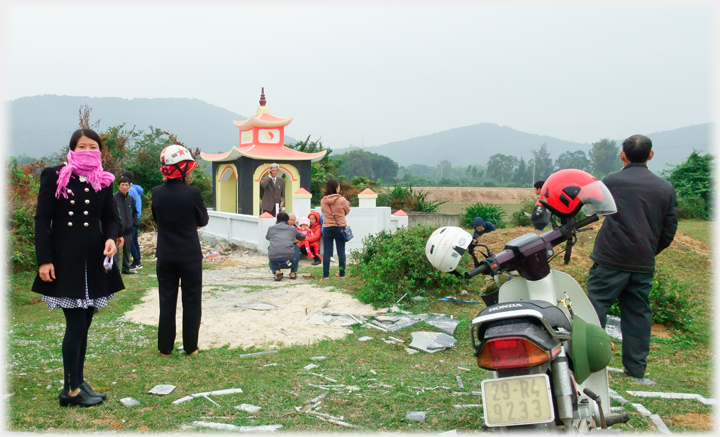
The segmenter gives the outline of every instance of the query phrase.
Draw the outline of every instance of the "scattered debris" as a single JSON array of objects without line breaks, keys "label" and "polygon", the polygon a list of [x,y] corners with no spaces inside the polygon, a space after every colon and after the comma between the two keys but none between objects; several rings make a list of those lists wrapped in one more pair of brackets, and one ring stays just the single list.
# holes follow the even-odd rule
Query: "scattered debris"
[{"label": "scattered debris", "polygon": [[411,411],[406,414],[406,419],[412,421],[424,422],[426,418],[426,412],[422,411]]},{"label": "scattered debris", "polygon": [[428,324],[436,327],[442,331],[449,335],[454,335],[455,332],[460,322],[447,317],[443,316],[432,315],[423,321]]},{"label": "scattered debris", "polygon": [[271,350],[269,351],[265,351],[253,353],[243,354],[239,355],[238,358],[242,358],[258,356],[266,354],[271,354],[278,353],[278,351],[276,350]]},{"label": "scattered debris", "polygon": [[461,390],[465,389],[462,381],[460,377],[461,376],[456,376],[456,379]]},{"label": "scattered debris", "polygon": [[652,415],[653,414],[642,405],[638,403],[631,403],[632,406],[642,415],[646,417],[648,417]]},{"label": "scattered debris", "polygon": [[314,357],[310,357],[309,359],[314,361],[323,360],[324,360],[328,357],[322,356],[318,356]]},{"label": "scattered debris", "polygon": [[394,337],[390,336],[388,336],[388,339],[396,342],[397,343],[404,343],[404,341]]},{"label": "scattered debris", "polygon": [[357,426],[341,421],[337,420],[329,419],[328,422],[333,424],[346,427],[357,428]]},{"label": "scattered debris", "polygon": [[277,366],[277,363],[272,363],[268,364],[262,366],[264,367],[273,366]]},{"label": "scattered debris", "polygon": [[226,424],[211,422],[197,421],[193,421],[192,425],[196,427],[205,427],[209,428],[229,431],[248,432],[274,432],[283,426],[278,424],[272,425],[250,426],[238,426],[230,424]]},{"label": "scattered debris", "polygon": [[310,323],[314,325],[327,325],[331,323],[333,319],[333,316],[326,313],[322,311],[317,311],[311,315],[307,320]]},{"label": "scattered debris", "polygon": [[412,355],[413,354],[419,353],[419,350],[408,348],[406,346],[405,350],[408,354]]},{"label": "scattered debris", "polygon": [[414,296],[412,299],[416,301],[421,301],[425,299],[423,296]]},{"label": "scattered debris", "polygon": [[609,372],[618,373],[623,373],[623,370],[621,369],[611,367],[607,367],[607,369]]},{"label": "scattered debris", "polygon": [[375,324],[382,327],[385,331],[394,332],[404,328],[415,324],[428,318],[428,314],[420,314],[418,315],[409,315],[387,316],[376,316],[374,319]]},{"label": "scattered debris", "polygon": [[233,306],[252,310],[263,311],[269,311],[278,309],[279,307],[271,304],[260,301],[251,301],[253,302],[242,303],[238,303]]},{"label": "scattered debris", "polygon": [[166,395],[172,392],[176,387],[177,386],[171,385],[157,385],[151,389],[148,393],[153,394],[162,395]]},{"label": "scattered debris", "polygon": [[52,385],[47,385],[46,388],[48,390],[52,388]]},{"label": "scattered debris", "polygon": [[699,401],[706,405],[714,405],[718,402],[714,399],[709,399],[697,394],[671,393],[652,392],[638,391],[629,391],[628,389],[627,393],[633,396],[641,397],[645,397],[652,398],[657,397],[665,399],[694,399]]},{"label": "scattered debris", "polygon": [[310,404],[316,404],[326,397],[329,392],[327,391],[323,393],[315,398],[312,399],[307,402]]},{"label": "scattered debris", "polygon": [[452,296],[446,296],[448,297],[439,298],[440,301],[445,301],[458,303],[467,304],[476,304],[479,302],[477,301],[466,301],[456,298]]},{"label": "scattered debris", "polygon": [[328,414],[322,413],[315,411],[309,410],[305,413],[311,414],[325,418],[335,420],[341,421],[344,420],[344,416],[336,417]]},{"label": "scattered debris", "polygon": [[461,370],[468,371],[472,370],[470,369],[458,366],[457,368]]},{"label": "scattered debris", "polygon": [[321,377],[331,382],[338,382],[338,381],[329,377],[324,376],[324,375],[311,372],[307,372],[310,374],[316,376]]},{"label": "scattered debris", "polygon": [[359,338],[358,337],[358,341],[364,342],[365,341],[372,340],[373,338],[374,337],[364,336]]},{"label": "scattered debris", "polygon": [[135,399],[131,397],[127,397],[119,400],[125,407],[131,407],[141,405],[140,402]]},{"label": "scattered debris", "polygon": [[409,293],[405,293],[401,298],[396,301],[396,303],[398,303],[402,301],[408,294]]},{"label": "scattered debris", "polygon": [[319,367],[319,366],[313,363],[312,363],[305,366],[304,365],[304,369],[309,370],[311,370],[315,368]]},{"label": "scattered debris", "polygon": [[617,339],[622,340],[622,335],[620,327],[620,317],[611,315],[607,315],[606,321],[605,330],[611,337]]},{"label": "scattered debris", "polygon": [[368,371],[374,375],[377,375],[377,373],[374,369],[371,369]]},{"label": "scattered debris", "polygon": [[294,336],[294,334],[293,332],[288,330],[284,328],[279,328],[278,331],[283,334],[290,337]]},{"label": "scattered debris", "polygon": [[243,403],[243,404],[234,407],[235,409],[245,411],[250,413],[254,413],[258,412],[261,408],[261,407]]},{"label": "scattered debris", "polygon": [[242,389],[238,388],[233,388],[231,389],[218,390],[214,391],[192,394],[176,400],[177,401],[171,402],[174,404],[179,404],[190,400],[196,397],[205,397],[213,403],[215,403],[206,396],[211,395],[222,395],[238,393],[243,393]]},{"label": "scattered debris", "polygon": [[672,433],[668,428],[661,418],[658,414],[653,414],[649,416],[649,418],[655,425],[660,433],[667,434],[672,434]]},{"label": "scattered debris", "polygon": [[475,408],[481,408],[482,406],[482,404],[466,404],[462,405],[454,405],[455,410],[456,409]]},{"label": "scattered debris", "polygon": [[323,309],[327,307],[331,300],[328,300],[323,304],[322,309]]},{"label": "scattered debris", "polygon": [[451,348],[456,344],[457,340],[453,337],[444,333],[430,332],[421,331],[411,333],[412,341],[408,347],[431,353],[446,349]]},{"label": "scattered debris", "polygon": [[610,398],[611,398],[619,402],[623,405],[624,405],[630,402],[624,398],[612,389],[609,389],[608,393],[609,393]]},{"label": "scattered debris", "polygon": [[202,397],[212,403],[218,407],[221,407],[221,405],[211,399],[206,395],[208,394],[203,394]]}]

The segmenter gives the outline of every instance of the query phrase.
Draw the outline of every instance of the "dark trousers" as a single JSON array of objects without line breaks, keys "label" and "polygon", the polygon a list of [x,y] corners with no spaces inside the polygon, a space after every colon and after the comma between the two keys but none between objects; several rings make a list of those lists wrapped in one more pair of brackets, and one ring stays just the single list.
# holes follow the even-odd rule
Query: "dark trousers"
[{"label": "dark trousers", "polygon": [[63,309],[66,321],[66,329],[62,345],[62,349],[64,373],[64,390],[69,392],[79,387],[84,381],[83,373],[85,357],[87,348],[87,338],[94,312],[94,306],[87,309],[79,308]]},{"label": "dark trousers", "polygon": [[138,238],[138,226],[133,226],[132,235],[132,245],[130,246],[132,258],[132,265],[136,266],[141,264],[141,258],[139,245]]},{"label": "dark trousers", "polygon": [[[132,232],[127,234],[123,235],[124,243],[122,250],[122,267],[121,272],[125,273],[130,271],[130,264],[131,250],[130,245],[131,247]],[[120,250],[118,250],[114,256],[114,264],[120,267]]]},{"label": "dark trousers", "polygon": [[[269,267],[273,275],[278,270],[290,268],[291,273],[296,273],[298,269],[299,261],[301,253],[298,245],[294,245],[294,254],[292,259],[288,260],[269,260]],[[291,261],[291,265],[288,266],[287,261]]]},{"label": "dark trousers", "polygon": [[344,227],[325,227],[323,230],[323,273],[323,278],[329,277],[330,259],[333,253],[333,241],[337,246],[337,250],[339,265],[339,276],[344,278],[345,274],[346,259],[345,248],[345,240],[341,232],[346,228]]},{"label": "dark trousers", "polygon": [[179,284],[182,290],[182,305],[183,309],[182,324],[183,346],[186,353],[190,354],[198,349],[198,340],[201,317],[202,267],[202,260],[183,262],[169,261],[157,259],[156,270],[158,282],[160,313],[158,331],[158,350],[164,354],[169,354],[173,351],[176,334],[176,313]]},{"label": "dark trousers", "polygon": [[595,263],[590,270],[587,283],[588,296],[599,318],[603,329],[606,323],[607,312],[616,300],[619,300],[621,314],[622,350],[622,361],[625,368],[632,376],[642,378],[645,372],[649,350],[652,321],[652,312],[649,302],[649,294],[652,288],[653,274],[631,272],[614,269]]}]

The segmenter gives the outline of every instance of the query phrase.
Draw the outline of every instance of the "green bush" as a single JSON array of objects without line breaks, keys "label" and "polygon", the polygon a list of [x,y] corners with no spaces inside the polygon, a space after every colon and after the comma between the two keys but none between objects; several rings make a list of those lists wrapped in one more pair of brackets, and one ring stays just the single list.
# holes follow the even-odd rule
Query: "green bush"
[{"label": "green bush", "polygon": [[[664,272],[656,270],[653,280],[652,288],[649,294],[650,305],[653,313],[653,322],[685,331],[689,330],[693,320],[693,316],[690,308],[692,304],[684,297],[687,292],[685,285],[670,277]],[[608,314],[619,316],[621,315],[619,303],[617,300],[609,310]]]},{"label": "green bush", "polygon": [[[385,231],[363,238],[363,248],[352,253],[353,261],[349,268],[353,275],[361,278],[361,287],[356,296],[360,301],[378,306],[394,303],[408,292],[408,299],[415,296],[429,296],[436,293],[442,297],[449,293],[448,289],[467,287],[467,281],[450,274],[439,271],[430,264],[424,253],[426,241],[435,229],[421,225],[410,228],[402,228],[392,233]],[[471,263],[469,256],[462,258],[467,263]],[[463,268],[470,268],[470,264],[463,264]]]},{"label": "green bush", "polygon": [[14,157],[8,162],[7,181],[8,193],[6,207],[7,220],[6,235],[8,255],[7,259],[13,272],[30,271],[37,269],[35,251],[35,222],[34,218],[39,185],[35,164],[25,165],[19,165]]},{"label": "green bush", "polygon": [[402,186],[396,182],[392,188],[378,194],[377,203],[378,206],[389,206],[395,210],[427,212],[436,212],[439,206],[446,202],[440,202],[427,200],[427,193],[422,190],[414,191],[412,185]]},{"label": "green bush", "polygon": [[461,216],[460,220],[461,222],[461,226],[468,228],[472,228],[474,218],[481,217],[486,221],[493,223],[498,228],[505,228],[504,216],[505,218],[505,211],[500,206],[487,202],[489,203],[476,203],[467,207],[465,211]]},{"label": "green bush", "polygon": [[538,199],[528,198],[522,202],[521,206],[519,210],[514,212],[511,217],[510,222],[513,226],[521,227],[528,227],[533,226],[529,215],[532,211]]},{"label": "green bush", "polygon": [[678,217],[681,219],[692,219],[707,220],[710,218],[707,206],[705,200],[701,197],[678,196],[677,200],[678,204]]}]

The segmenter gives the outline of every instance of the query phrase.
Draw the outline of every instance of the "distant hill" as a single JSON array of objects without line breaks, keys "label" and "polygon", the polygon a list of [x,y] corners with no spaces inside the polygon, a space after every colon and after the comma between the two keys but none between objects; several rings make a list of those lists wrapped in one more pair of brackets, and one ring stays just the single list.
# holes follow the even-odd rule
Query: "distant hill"
[{"label": "distant hill", "polygon": [[[481,123],[373,147],[366,147],[364,150],[389,157],[402,166],[408,166],[414,164],[435,165],[443,159],[450,161],[454,166],[485,165],[489,157],[497,153],[530,159],[532,155],[531,151],[545,142],[553,160],[566,151],[584,150],[587,154],[592,144],[566,141],[560,139],[517,131],[512,128],[491,123]],[[649,168],[656,172],[664,170],[668,164],[676,165],[684,161],[694,148],[702,152],[711,152],[711,136],[712,122],[657,133],[647,134],[652,140],[656,156],[650,163]],[[344,153],[347,149],[334,150],[335,155]],[[615,140],[620,144],[624,139]]]},{"label": "distant hill", "polygon": [[[125,123],[128,129],[136,126],[136,130],[146,130],[151,126],[176,134],[178,139],[189,147],[198,147],[206,153],[224,152],[238,144],[238,128],[232,124],[232,120],[243,120],[247,117],[207,103],[200,100],[183,98],[129,99],[110,97],[98,98],[71,96],[44,95],[21,98],[8,102],[9,130],[9,145],[6,155],[17,156],[24,154],[37,158],[59,150],[67,144],[72,133],[78,126],[78,111],[81,105],[92,107],[91,122],[100,119],[100,130]],[[297,140],[286,136],[286,142],[291,143]]]}]

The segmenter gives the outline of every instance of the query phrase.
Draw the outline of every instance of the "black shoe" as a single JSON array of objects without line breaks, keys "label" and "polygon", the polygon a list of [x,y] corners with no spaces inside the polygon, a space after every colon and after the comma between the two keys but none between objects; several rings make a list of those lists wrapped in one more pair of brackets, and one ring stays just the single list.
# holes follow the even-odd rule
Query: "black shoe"
[{"label": "black shoe", "polygon": [[623,368],[623,373],[627,376],[638,379],[643,379],[644,375],[639,375],[641,376],[631,374],[626,368]]},{"label": "black shoe", "polygon": [[83,391],[92,397],[97,397],[103,400],[107,400],[107,395],[102,393],[98,393],[93,390],[89,385],[87,382],[83,382],[80,386],[81,391]]},{"label": "black shoe", "polygon": [[144,267],[140,264],[134,264],[136,265],[131,265],[130,268],[132,270],[138,270],[143,268]]},{"label": "black shoe", "polygon": [[122,274],[136,274],[137,272],[130,270],[125,270],[127,271],[122,271]]},{"label": "black shoe", "polygon": [[59,396],[59,403],[61,407],[65,407],[71,404],[80,406],[85,407],[89,407],[101,404],[104,400],[98,397],[93,397],[88,394],[81,389],[77,396],[70,396],[67,391],[63,390]]},{"label": "black shoe", "polygon": [[316,258],[315,259],[312,264],[313,266],[321,264],[323,262],[320,259]]}]

